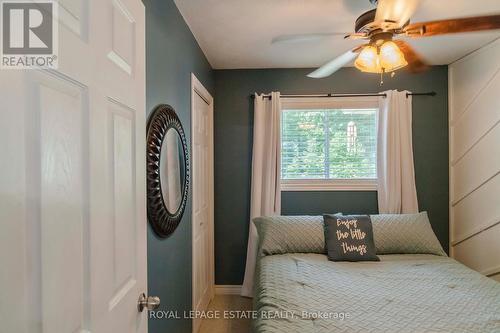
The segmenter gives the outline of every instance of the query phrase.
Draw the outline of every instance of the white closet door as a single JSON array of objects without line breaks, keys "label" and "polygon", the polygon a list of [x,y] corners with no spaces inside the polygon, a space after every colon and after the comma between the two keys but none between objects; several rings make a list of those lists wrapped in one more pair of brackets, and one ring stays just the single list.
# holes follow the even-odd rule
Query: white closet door
[{"label": "white closet door", "polygon": [[[192,236],[193,240],[193,310],[198,311],[206,310],[210,301],[214,295],[214,279],[213,208],[213,107],[213,101],[211,96],[193,74],[192,76],[192,124],[193,198]],[[201,322],[198,318],[193,321],[193,332],[197,332]]]}]

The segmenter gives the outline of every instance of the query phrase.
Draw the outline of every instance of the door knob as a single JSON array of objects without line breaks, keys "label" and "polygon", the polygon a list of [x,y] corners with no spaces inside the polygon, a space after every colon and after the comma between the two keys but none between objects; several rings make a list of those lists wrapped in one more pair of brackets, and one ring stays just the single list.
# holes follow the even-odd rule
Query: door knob
[{"label": "door knob", "polygon": [[160,303],[160,298],[156,296],[150,296],[146,297],[145,293],[142,293],[139,298],[138,301],[138,312],[142,312],[145,308],[150,311],[155,309],[159,307]]}]

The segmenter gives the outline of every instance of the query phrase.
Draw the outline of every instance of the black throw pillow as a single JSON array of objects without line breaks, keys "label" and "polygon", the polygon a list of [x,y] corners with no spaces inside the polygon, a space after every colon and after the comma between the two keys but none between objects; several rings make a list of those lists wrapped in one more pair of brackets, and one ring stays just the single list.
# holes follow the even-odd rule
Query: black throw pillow
[{"label": "black throw pillow", "polygon": [[334,261],[348,261],[352,262],[363,261],[381,261],[376,255],[371,218],[367,215],[328,215],[324,214],[325,233],[325,237],[328,259]]}]

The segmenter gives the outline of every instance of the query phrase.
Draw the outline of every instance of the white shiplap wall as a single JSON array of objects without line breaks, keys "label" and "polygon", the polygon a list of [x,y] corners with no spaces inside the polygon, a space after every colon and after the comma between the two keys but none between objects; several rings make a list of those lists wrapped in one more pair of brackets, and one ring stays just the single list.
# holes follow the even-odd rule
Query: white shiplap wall
[{"label": "white shiplap wall", "polygon": [[482,273],[500,281],[500,72],[500,38],[492,43],[453,63],[449,67],[450,148],[450,225],[451,255],[466,265]]}]

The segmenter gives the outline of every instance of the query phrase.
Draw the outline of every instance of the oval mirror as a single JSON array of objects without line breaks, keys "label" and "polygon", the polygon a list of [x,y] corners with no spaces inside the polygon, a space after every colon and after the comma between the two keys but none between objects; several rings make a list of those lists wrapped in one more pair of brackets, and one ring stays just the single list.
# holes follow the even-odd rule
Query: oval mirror
[{"label": "oval mirror", "polygon": [[166,208],[169,213],[173,215],[177,212],[181,204],[184,190],[185,168],[185,160],[181,138],[178,132],[173,128],[169,128],[166,133],[165,137],[162,144],[160,155],[160,181],[161,191]]},{"label": "oval mirror", "polygon": [[182,125],[174,110],[171,106],[163,104],[155,108],[148,121],[147,144],[147,203],[148,219],[154,231],[161,237],[166,237],[174,231],[180,222],[186,205],[189,181],[189,163],[187,143]]}]

